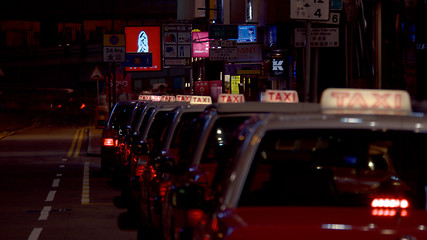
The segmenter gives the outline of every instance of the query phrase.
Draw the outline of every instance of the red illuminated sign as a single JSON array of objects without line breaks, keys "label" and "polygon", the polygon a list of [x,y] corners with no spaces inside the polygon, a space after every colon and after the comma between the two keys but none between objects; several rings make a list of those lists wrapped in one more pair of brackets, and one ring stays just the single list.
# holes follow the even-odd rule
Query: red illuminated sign
[{"label": "red illuminated sign", "polygon": [[126,71],[161,71],[161,30],[160,26],[141,26],[137,27],[125,27],[126,43],[126,53],[152,53],[152,67],[126,67]]}]

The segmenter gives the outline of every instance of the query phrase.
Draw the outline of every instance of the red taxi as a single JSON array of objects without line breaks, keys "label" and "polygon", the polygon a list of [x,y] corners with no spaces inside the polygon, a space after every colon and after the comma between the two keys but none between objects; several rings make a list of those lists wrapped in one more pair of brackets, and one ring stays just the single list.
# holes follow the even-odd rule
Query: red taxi
[{"label": "red taxi", "polygon": [[149,154],[143,155],[136,155],[133,160],[132,164],[134,171],[133,186],[138,188],[140,206],[148,227],[156,229],[160,229],[160,204],[163,199],[165,190],[169,177],[169,172],[171,165],[159,169],[160,162],[168,161],[171,159],[175,161],[179,158],[178,150],[182,141],[186,141],[188,136],[184,135],[191,121],[202,113],[208,104],[212,103],[210,96],[189,96],[177,95],[177,101],[188,102],[189,104],[182,105],[175,108],[171,111],[167,113],[167,118],[164,118],[163,125],[161,133],[155,134],[151,133],[155,127],[154,124],[148,129],[147,137],[157,135],[158,141],[152,144]]},{"label": "red taxi", "polygon": [[109,173],[112,170],[113,164],[115,161],[115,146],[117,146],[117,140],[120,132],[124,131],[126,122],[131,115],[134,107],[137,101],[123,101],[115,104],[108,119],[104,128],[102,132],[101,160],[101,169],[105,172]]},{"label": "red taxi", "polygon": [[405,91],[391,90],[326,89],[321,97],[322,113],[290,115],[280,114],[261,114],[252,118],[241,125],[228,149],[229,154],[222,154],[212,185],[214,196],[209,202],[204,199],[203,188],[184,187],[171,193],[171,204],[178,208],[184,208],[192,212],[192,220],[196,227],[192,239],[256,239],[263,238],[286,239],[365,239],[413,240],[427,239],[427,164],[424,147],[427,140],[427,118],[421,113],[412,113],[409,95]]},{"label": "red taxi", "polygon": [[[174,169],[169,189],[189,183],[196,184],[209,190],[211,184],[213,175],[217,169],[218,161],[216,154],[225,153],[233,133],[245,120],[260,113],[281,112],[289,114],[307,112],[316,112],[320,111],[319,105],[314,103],[298,103],[298,96],[295,91],[289,91],[269,90],[267,93],[266,102],[244,102],[244,98],[242,95],[230,94],[223,94],[218,97],[218,103],[208,107],[202,115],[195,120],[189,128],[190,131],[186,134],[190,138],[181,147],[181,154]],[[181,238],[178,235],[186,233],[180,232],[184,226],[192,224],[188,222],[190,212],[172,208],[169,201],[162,201],[162,222],[164,237],[166,239]],[[206,197],[210,198],[210,192],[206,189]],[[165,192],[168,196],[170,191]]]}]

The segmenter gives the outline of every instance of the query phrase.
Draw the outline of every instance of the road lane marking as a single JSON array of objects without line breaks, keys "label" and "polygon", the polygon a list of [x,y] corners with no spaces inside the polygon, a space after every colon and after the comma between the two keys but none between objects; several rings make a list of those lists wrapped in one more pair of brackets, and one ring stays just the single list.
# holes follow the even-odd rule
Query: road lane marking
[{"label": "road lane marking", "polygon": [[42,228],[34,228],[30,234],[28,238],[28,240],[37,240],[39,237],[42,231]]},{"label": "road lane marking", "polygon": [[90,197],[89,190],[89,162],[85,162],[84,165],[83,178],[82,195],[81,200],[81,204],[89,204],[90,200],[89,195]]},{"label": "road lane marking", "polygon": [[80,134],[78,140],[77,146],[74,153],[74,157],[78,157],[79,155],[82,143],[83,135],[84,132],[83,129],[81,129]]},{"label": "road lane marking", "polygon": [[55,197],[56,191],[50,191],[47,196],[45,200],[45,202],[49,202],[53,201],[54,197]]},{"label": "road lane marking", "polygon": [[61,174],[56,174],[57,177],[61,177],[63,175]]},{"label": "road lane marking", "polygon": [[52,187],[58,187],[59,185],[60,179],[54,179],[52,185]]},{"label": "road lane marking", "polygon": [[75,134],[73,138],[72,145],[71,145],[69,150],[67,154],[67,157],[71,157],[77,142],[78,136],[79,138],[79,133],[81,129],[77,129]]},{"label": "road lane marking", "polygon": [[50,206],[45,206],[41,211],[38,220],[47,220],[49,213],[50,212],[52,207]]},{"label": "road lane marking", "polygon": [[65,165],[61,165],[58,167],[63,168],[65,167]]}]

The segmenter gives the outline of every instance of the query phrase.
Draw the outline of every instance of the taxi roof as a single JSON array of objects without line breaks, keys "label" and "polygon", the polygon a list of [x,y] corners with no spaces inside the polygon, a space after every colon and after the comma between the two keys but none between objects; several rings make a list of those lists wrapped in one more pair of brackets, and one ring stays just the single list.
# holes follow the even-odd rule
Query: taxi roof
[{"label": "taxi roof", "polygon": [[251,113],[255,112],[264,113],[273,112],[296,113],[301,113],[320,112],[320,105],[317,103],[308,103],[304,102],[296,103],[286,103],[264,102],[245,102],[243,103],[234,103],[230,104],[226,103],[216,103],[209,106],[205,109],[215,109],[218,113],[222,114],[237,113]]}]

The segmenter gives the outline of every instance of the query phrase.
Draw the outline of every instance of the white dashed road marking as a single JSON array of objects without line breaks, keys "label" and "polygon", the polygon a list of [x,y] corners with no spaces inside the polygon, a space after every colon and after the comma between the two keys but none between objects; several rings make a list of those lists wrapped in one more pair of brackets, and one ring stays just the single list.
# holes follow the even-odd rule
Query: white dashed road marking
[{"label": "white dashed road marking", "polygon": [[28,240],[37,240],[40,235],[40,234],[42,230],[42,228],[34,228],[30,235],[29,234]]},{"label": "white dashed road marking", "polygon": [[54,197],[55,197],[56,191],[49,191],[49,192],[45,200],[46,202],[50,202],[53,201]]},{"label": "white dashed road marking", "polygon": [[38,219],[39,220],[47,220],[49,213],[50,212],[52,207],[50,206],[45,206],[41,211],[40,215]]}]

